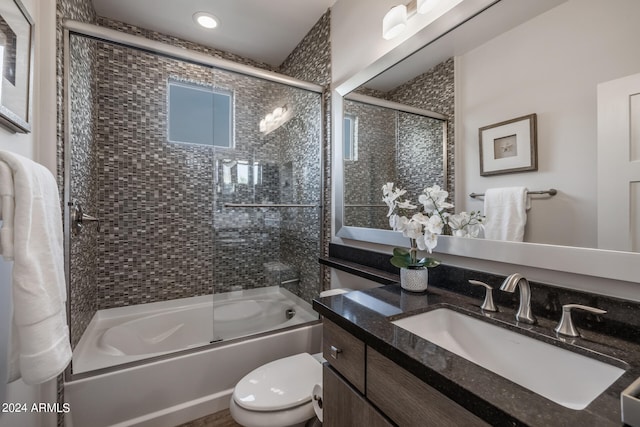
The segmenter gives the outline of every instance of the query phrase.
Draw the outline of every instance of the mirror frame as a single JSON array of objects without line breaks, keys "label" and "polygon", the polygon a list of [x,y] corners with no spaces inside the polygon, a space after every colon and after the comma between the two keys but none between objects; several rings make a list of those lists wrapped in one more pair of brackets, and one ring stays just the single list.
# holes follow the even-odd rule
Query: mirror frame
[{"label": "mirror frame", "polygon": [[[599,280],[587,280],[583,283],[579,278],[569,285],[563,287],[581,290],[587,289],[594,292],[629,299],[640,300],[637,294],[640,271],[640,253],[554,245],[534,243],[510,242],[440,236],[438,245],[434,251],[441,254],[474,259],[549,270],[558,273],[571,273],[592,278],[611,279],[626,282],[633,286],[607,284],[607,289],[601,290],[597,288]],[[439,37],[470,18],[458,16],[447,19],[448,28],[444,29],[440,27],[441,33],[436,35],[431,33],[429,38],[417,34],[353,76],[334,86],[331,99],[332,119],[332,171],[334,231],[332,241],[336,238],[352,240],[390,246],[407,246],[407,242],[400,232],[386,230],[347,226],[344,223],[342,132],[343,110],[343,97],[375,76],[411,54],[434,41]],[[460,124],[456,123],[456,134],[458,134]],[[390,63],[390,58],[396,58],[395,63]],[[421,43],[416,43],[416,39],[420,39]]]}]

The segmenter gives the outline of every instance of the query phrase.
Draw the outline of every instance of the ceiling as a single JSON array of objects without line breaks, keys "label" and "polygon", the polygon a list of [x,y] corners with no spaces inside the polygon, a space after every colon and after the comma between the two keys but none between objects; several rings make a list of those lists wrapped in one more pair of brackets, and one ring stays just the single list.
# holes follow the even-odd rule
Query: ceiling
[{"label": "ceiling", "polygon": [[[275,66],[279,66],[326,11],[337,0],[96,0],[92,0],[98,15],[177,37]],[[192,15],[200,11],[209,12],[219,19],[219,27],[208,31],[194,23]]]}]

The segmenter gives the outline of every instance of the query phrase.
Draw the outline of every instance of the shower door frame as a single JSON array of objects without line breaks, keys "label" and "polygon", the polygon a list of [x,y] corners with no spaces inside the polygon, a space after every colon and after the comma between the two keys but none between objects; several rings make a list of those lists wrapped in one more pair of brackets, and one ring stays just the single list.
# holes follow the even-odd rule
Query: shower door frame
[{"label": "shower door frame", "polygon": [[[220,58],[215,58],[206,54],[186,49],[92,24],[71,20],[63,20],[63,164],[64,242],[65,274],[67,294],[67,318],[69,323],[71,317],[70,260],[72,213],[73,202],[70,197],[71,183],[71,99],[69,87],[71,58],[70,49],[72,35],[120,45],[144,51],[158,55],[199,65],[231,72],[320,94],[320,142],[324,141],[326,104],[325,95],[328,89],[320,85],[298,79],[274,72]],[[321,230],[324,223],[324,194],[325,184],[324,180],[325,160],[324,149],[321,144],[319,155],[320,166],[323,176],[320,181],[320,197],[318,202],[320,231],[320,251],[325,245],[325,233]],[[73,375],[71,363],[65,370],[66,381],[89,376],[91,372]],[[127,364],[101,370],[100,372],[121,369],[129,364]],[[211,345],[183,351],[198,351]]]}]

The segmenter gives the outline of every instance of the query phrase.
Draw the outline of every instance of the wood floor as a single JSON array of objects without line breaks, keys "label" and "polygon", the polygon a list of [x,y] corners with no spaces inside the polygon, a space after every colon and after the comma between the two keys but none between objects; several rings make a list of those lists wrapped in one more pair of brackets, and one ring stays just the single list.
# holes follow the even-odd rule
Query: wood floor
[{"label": "wood floor", "polygon": [[236,423],[232,418],[230,414],[228,409],[221,411],[204,417],[181,425],[176,427],[242,427],[241,425]]}]

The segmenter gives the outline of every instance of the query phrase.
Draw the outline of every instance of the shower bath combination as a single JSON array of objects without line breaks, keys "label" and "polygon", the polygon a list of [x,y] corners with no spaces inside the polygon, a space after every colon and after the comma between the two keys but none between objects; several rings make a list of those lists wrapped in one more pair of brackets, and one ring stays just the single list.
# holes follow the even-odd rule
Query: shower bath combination
[{"label": "shower bath combination", "polygon": [[[320,348],[317,315],[308,304],[320,291],[320,264],[322,172],[322,87],[180,49],[181,59],[171,46],[105,28],[68,21],[65,32],[66,133],[64,146],[66,251],[70,326],[74,359],[66,377],[66,393],[75,410],[91,392],[105,389],[105,381],[127,381],[127,376],[143,383],[160,372],[181,372],[186,382],[185,366],[218,364],[215,383],[193,395],[190,404],[184,404],[185,394],[165,398],[164,408],[176,404],[204,412],[203,398],[209,402],[205,415],[226,400],[234,383],[251,368],[277,358]],[[267,132],[261,131],[260,120],[285,104],[287,117]],[[257,360],[235,363],[258,341],[262,353]],[[105,409],[105,417],[137,417],[163,408],[143,408],[141,413],[114,414]],[[73,415],[80,420],[102,410],[87,402],[87,411]],[[167,374],[168,388],[180,388],[180,378]],[[83,211],[72,218],[73,209],[80,204]],[[72,219],[82,226],[71,232]],[[225,359],[238,366],[224,368]],[[120,383],[113,390],[134,386]]]}]

